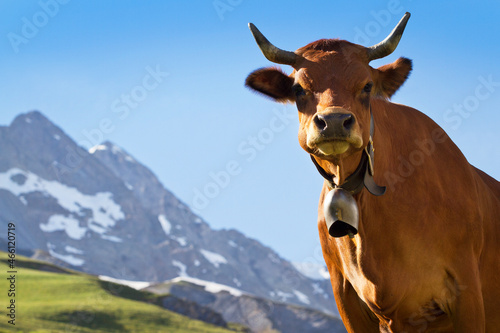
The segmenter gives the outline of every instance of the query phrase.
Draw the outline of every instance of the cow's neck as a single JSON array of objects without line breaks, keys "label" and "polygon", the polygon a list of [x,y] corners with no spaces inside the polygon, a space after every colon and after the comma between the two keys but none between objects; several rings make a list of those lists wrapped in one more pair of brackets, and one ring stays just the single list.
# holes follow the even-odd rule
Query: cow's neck
[{"label": "cow's neck", "polygon": [[320,160],[316,160],[312,154],[311,158],[316,167],[317,167],[318,171],[325,179],[329,188],[338,187],[345,183],[346,179],[354,173],[354,172],[359,166],[362,159],[363,152],[361,151],[356,154],[349,156],[348,158],[336,159],[333,162]]},{"label": "cow's neck", "polygon": [[[374,171],[374,150],[373,143],[374,129],[375,127],[372,113],[370,108],[370,134],[369,141],[364,150],[354,156],[350,156],[350,167],[348,168],[344,167],[344,161],[340,159],[326,170],[318,162],[311,154],[311,159],[317,168],[319,173],[325,178],[327,185],[331,190],[335,188],[341,188],[347,191],[353,195],[357,194],[362,191],[365,186],[371,194],[378,196],[385,194],[385,187],[378,186],[373,179]],[[352,159],[357,162],[357,167],[352,167]],[[348,173],[345,170],[355,170]]]}]

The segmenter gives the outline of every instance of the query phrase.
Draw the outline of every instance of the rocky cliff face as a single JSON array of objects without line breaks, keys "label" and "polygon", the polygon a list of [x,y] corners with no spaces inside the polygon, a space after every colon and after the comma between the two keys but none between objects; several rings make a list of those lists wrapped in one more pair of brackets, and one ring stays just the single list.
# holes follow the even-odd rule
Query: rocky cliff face
[{"label": "rocky cliff face", "polygon": [[194,279],[177,278],[171,281],[152,285],[143,289],[158,294],[163,294],[167,293],[179,299],[193,302],[221,314],[225,321],[239,323],[249,328],[251,332],[293,332],[324,333],[345,332],[345,329],[339,317],[330,315],[304,307],[277,302],[245,294],[237,290],[221,288],[211,283]]},{"label": "rocky cliff face", "polygon": [[315,280],[304,275],[270,248],[234,230],[214,230],[164,187],[150,170],[113,143],[107,142],[95,147],[88,152],[80,147],[59,128],[37,111],[17,116],[10,126],[0,128],[0,226],[13,220],[18,230],[17,246],[20,250],[37,251],[38,256],[81,271],[124,279],[160,282],[178,277],[190,277],[217,282],[265,299],[310,307],[330,313],[336,312],[329,281],[322,279]]}]

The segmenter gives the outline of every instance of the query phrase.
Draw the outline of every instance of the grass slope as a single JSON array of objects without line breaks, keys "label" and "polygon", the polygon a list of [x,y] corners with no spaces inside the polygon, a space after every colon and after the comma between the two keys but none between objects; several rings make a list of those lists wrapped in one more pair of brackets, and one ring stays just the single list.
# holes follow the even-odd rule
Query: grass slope
[{"label": "grass slope", "polygon": [[[96,277],[68,270],[60,269],[52,265],[38,262],[18,256],[16,260],[16,326],[7,323],[9,319],[6,314],[10,299],[7,295],[9,288],[7,258],[6,252],[0,252],[0,332],[31,332],[42,333],[75,332],[162,332],[175,333],[194,332],[219,333],[231,331],[188,318],[166,310],[157,305],[158,301],[154,295],[112,283],[100,281]],[[42,271],[38,269],[50,270],[52,272]]]}]

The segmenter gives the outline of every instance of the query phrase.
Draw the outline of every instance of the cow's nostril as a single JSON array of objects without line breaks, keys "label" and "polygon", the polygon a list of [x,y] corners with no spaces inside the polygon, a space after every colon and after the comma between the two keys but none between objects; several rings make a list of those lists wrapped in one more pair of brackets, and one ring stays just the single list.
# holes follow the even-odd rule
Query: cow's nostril
[{"label": "cow's nostril", "polygon": [[355,121],[353,116],[351,115],[345,115],[347,116],[344,120],[343,125],[344,129],[349,130],[353,127]]},{"label": "cow's nostril", "polygon": [[317,127],[319,130],[323,130],[327,127],[327,123],[326,120],[323,115],[316,115],[314,118],[314,122]]}]

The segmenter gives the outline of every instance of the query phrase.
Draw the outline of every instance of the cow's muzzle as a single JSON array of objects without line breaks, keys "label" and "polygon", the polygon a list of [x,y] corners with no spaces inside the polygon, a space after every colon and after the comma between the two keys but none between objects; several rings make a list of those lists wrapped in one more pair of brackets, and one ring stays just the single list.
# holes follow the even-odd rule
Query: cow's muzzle
[{"label": "cow's muzzle", "polygon": [[333,109],[327,109],[314,115],[308,129],[307,138],[307,146],[312,149],[317,151],[326,156],[331,156],[343,154],[351,147],[357,149],[361,147],[363,142],[362,138],[359,132],[359,127],[356,123],[356,119],[354,115],[346,110],[338,108],[337,110]]},{"label": "cow's muzzle", "polygon": [[333,188],[326,196],[323,205],[325,219],[329,234],[333,237],[342,237],[348,234],[351,238],[358,232],[359,218],[359,212],[357,204],[352,195],[347,191],[341,188]]},{"label": "cow's muzzle", "polygon": [[349,137],[352,128],[355,122],[355,119],[353,115],[349,113],[330,112],[328,113],[318,113],[314,116],[313,120],[315,125],[321,136],[328,138],[345,138]]}]

